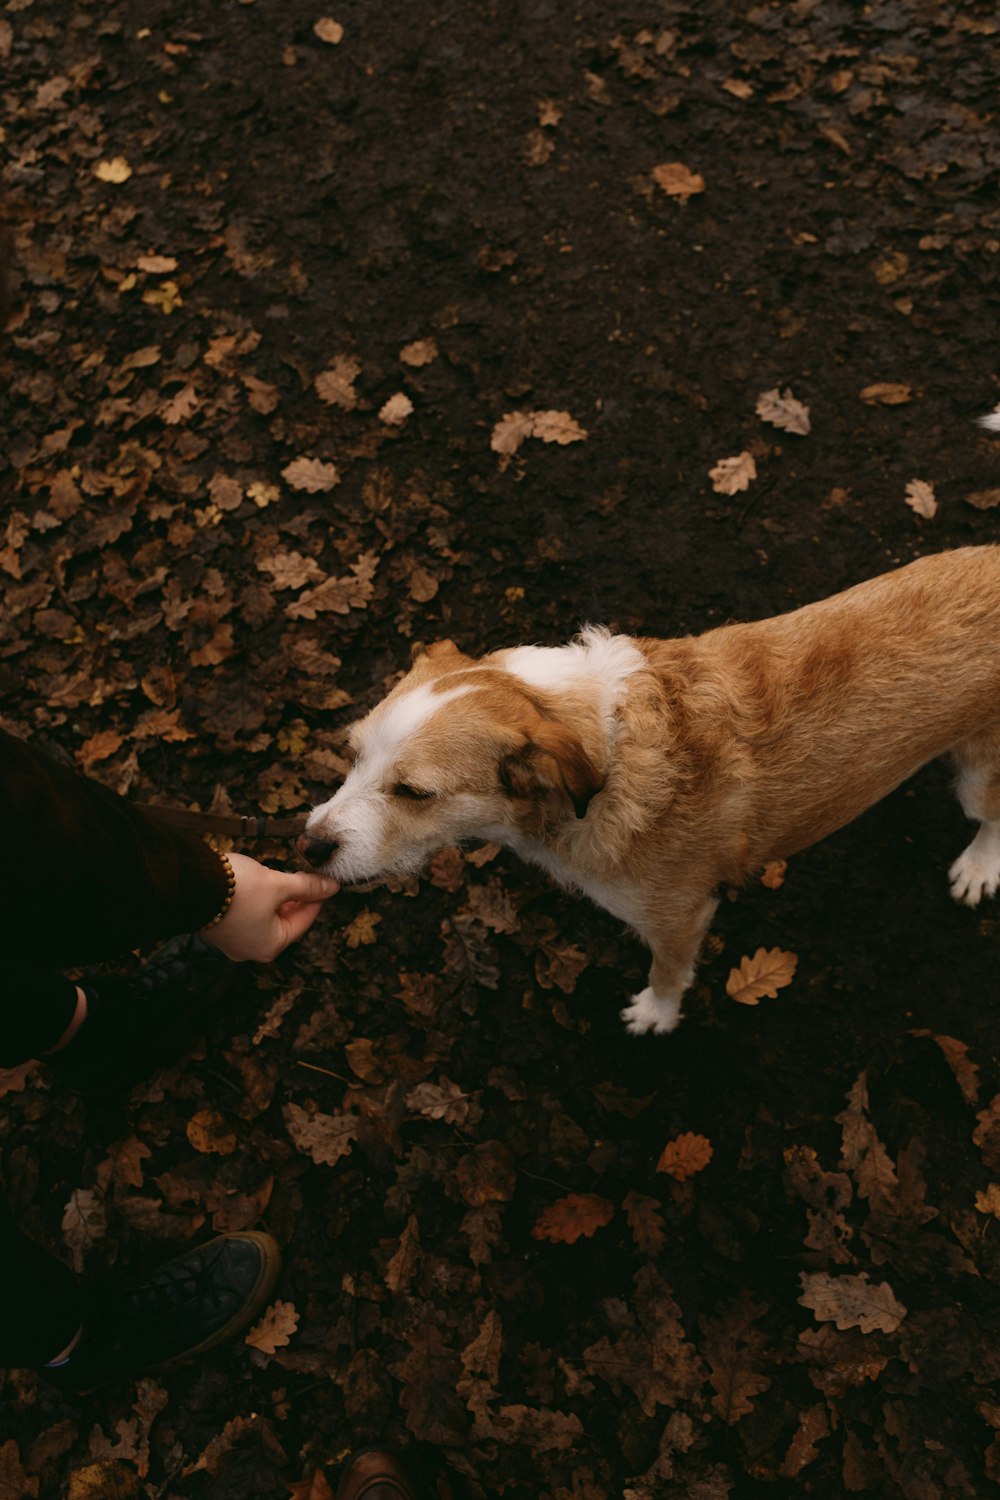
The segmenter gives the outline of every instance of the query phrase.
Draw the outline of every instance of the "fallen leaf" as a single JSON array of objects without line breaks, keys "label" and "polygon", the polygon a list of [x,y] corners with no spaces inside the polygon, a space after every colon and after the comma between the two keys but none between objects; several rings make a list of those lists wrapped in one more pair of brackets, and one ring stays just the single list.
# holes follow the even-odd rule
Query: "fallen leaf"
[{"label": "fallen leaf", "polygon": [[978,1212],[990,1215],[1000,1220],[1000,1185],[991,1182],[985,1191],[977,1191],[975,1198],[975,1206]]},{"label": "fallen leaf", "polygon": [[77,752],[77,758],[82,769],[87,772],[92,766],[116,753],[124,742],[123,735],[111,730],[99,731],[82,743]]},{"label": "fallen leaf", "polygon": [[378,415],[380,420],[388,426],[401,426],[413,411],[413,403],[404,392],[397,392],[386,401],[379,411]]},{"label": "fallen leaf", "polygon": [[261,1319],[244,1337],[244,1342],[251,1347],[265,1354],[274,1354],[277,1348],[287,1345],[298,1327],[299,1315],[292,1303],[278,1300],[266,1309]]},{"label": "fallen leaf", "polygon": [[475,1149],[458,1160],[455,1170],[456,1181],[462,1197],[471,1207],[478,1208],[488,1203],[509,1201],[513,1196],[516,1184],[512,1152],[504,1142],[492,1140],[478,1144]]},{"label": "fallen leaf", "polygon": [[229,1156],[237,1149],[237,1133],[226,1121],[223,1115],[216,1110],[204,1109],[199,1111],[188,1120],[185,1131],[188,1141],[200,1153]]},{"label": "fallen leaf", "polygon": [[423,367],[432,362],[438,357],[439,351],[434,338],[430,337],[425,339],[412,342],[403,347],[400,351],[399,357],[402,362],[413,368]]},{"label": "fallen leaf", "polygon": [[666,1237],[666,1227],[659,1200],[630,1190],[623,1202],[629,1228],[640,1252],[650,1257],[658,1256],[664,1245]]},{"label": "fallen leaf", "polygon": [[160,408],[160,416],[167,425],[177,425],[188,420],[198,408],[200,403],[193,384],[187,383]]},{"label": "fallen leaf", "polygon": [[894,405],[909,402],[912,394],[910,385],[902,383],[882,382],[877,382],[867,386],[860,391],[860,398],[868,404]]},{"label": "fallen leaf", "polygon": [[687,1131],[672,1140],[663,1148],[655,1169],[667,1174],[679,1181],[684,1181],[697,1174],[707,1166],[713,1155],[713,1149],[709,1140],[704,1136]]},{"label": "fallen leaf", "polygon": [[290,1138],[298,1149],[311,1157],[314,1162],[321,1165],[333,1165],[348,1153],[358,1131],[358,1117],[349,1114],[330,1115],[289,1102],[283,1108],[283,1114]]},{"label": "fallen leaf", "polygon": [[733,96],[744,100],[752,97],[755,91],[750,83],[742,79],[731,77],[723,80],[722,87]]},{"label": "fallen leaf", "polygon": [[112,184],[122,184],[132,176],[132,169],[126,158],[122,156],[117,156],[113,158],[98,161],[93,168],[94,175],[101,181]]},{"label": "fallen leaf", "polygon": [[761,394],[756,403],[755,411],[763,420],[780,429],[798,435],[807,435],[811,430],[809,408],[795,398],[789,388],[780,393],[777,387]]},{"label": "fallen leaf", "polygon": [[532,435],[544,442],[565,445],[573,442],[585,440],[589,434],[567,412],[551,410],[535,412]]},{"label": "fallen leaf", "polygon": [[819,1322],[832,1322],[841,1330],[857,1327],[863,1334],[876,1330],[893,1333],[906,1316],[907,1309],[896,1299],[888,1283],[871,1284],[865,1274],[834,1276],[821,1272],[800,1274],[803,1294],[798,1300],[800,1304],[811,1309]]},{"label": "fallen leaf", "polygon": [[738,455],[722,459],[709,471],[713,490],[718,494],[730,495],[746,490],[757,475],[756,463],[752,454],[746,450]]},{"label": "fallen leaf", "polygon": [[764,867],[761,877],[761,883],[769,889],[775,890],[781,888],[784,882],[787,870],[787,861],[778,859],[768,862]]},{"label": "fallen leaf", "polygon": [[752,957],[743,956],[739,966],[731,971],[726,984],[726,993],[740,1004],[756,1005],[762,997],[776,998],[777,990],[791,983],[797,966],[798,956],[776,948],[769,950],[759,948]]},{"label": "fallen leaf", "polygon": [[545,442],[554,442],[562,445],[587,439],[588,434],[567,412],[550,410],[507,413],[495,426],[491,439],[491,449],[503,455],[512,455],[527,437],[536,437]]},{"label": "fallen leaf", "polygon": [[685,165],[679,162],[663,163],[653,169],[652,176],[655,183],[666,193],[684,203],[693,195],[703,192],[705,188],[705,182],[701,175],[693,172]]},{"label": "fallen leaf", "polygon": [[358,396],[354,389],[354,383],[361,371],[361,362],[351,355],[338,355],[330,367],[315,377],[314,386],[321,400],[328,404],[336,405],[346,410],[352,410],[357,406]]},{"label": "fallen leaf", "polygon": [[344,936],[347,946],[352,949],[362,946],[373,945],[377,940],[377,927],[381,920],[380,915],[365,909],[356,915],[344,929]]},{"label": "fallen leaf", "polygon": [[968,1045],[955,1038],[945,1035],[936,1035],[926,1029],[918,1029],[913,1032],[914,1036],[926,1037],[934,1041],[940,1049],[953,1073],[963,1096],[971,1106],[979,1103],[979,1065],[971,1061],[968,1055],[969,1050]]},{"label": "fallen leaf", "polygon": [[335,487],[340,477],[335,465],[311,458],[301,457],[288,464],[281,472],[282,476],[293,489],[310,493],[327,492]]},{"label": "fallen leaf", "polygon": [[[137,258],[136,265],[138,269],[148,274],[157,274],[164,275],[176,271],[178,267],[178,262],[175,257],[153,254],[141,255]],[[160,353],[157,349],[157,359]]]},{"label": "fallen leaf", "polygon": [[590,1237],[600,1228],[608,1224],[614,1215],[614,1207],[608,1200],[592,1193],[584,1194],[572,1193],[552,1204],[543,1211],[531,1232],[533,1238],[559,1243],[575,1243],[580,1237]]},{"label": "fallen leaf", "polygon": [[905,494],[905,502],[917,515],[925,519],[933,519],[937,512],[938,504],[932,485],[922,480],[914,479],[907,484]]},{"label": "fallen leaf", "polygon": [[331,45],[336,45],[340,43],[344,35],[344,27],[332,18],[324,17],[314,23],[313,30],[315,35],[321,40]]},{"label": "fallen leaf", "polygon": [[771,1380],[760,1367],[768,1339],[754,1324],[768,1310],[765,1303],[757,1303],[745,1289],[719,1317],[701,1317],[700,1324],[705,1336],[702,1351],[709,1366],[709,1382],[715,1392],[711,1405],[727,1425],[733,1426],[752,1410],[755,1398],[771,1387]]},{"label": "fallen leaf", "polygon": [[62,1219],[62,1230],[64,1242],[72,1253],[74,1269],[79,1273],[82,1269],[86,1253],[94,1244],[105,1236],[107,1231],[107,1220],[104,1202],[95,1191],[88,1189],[76,1189],[70,1195],[65,1207]]}]

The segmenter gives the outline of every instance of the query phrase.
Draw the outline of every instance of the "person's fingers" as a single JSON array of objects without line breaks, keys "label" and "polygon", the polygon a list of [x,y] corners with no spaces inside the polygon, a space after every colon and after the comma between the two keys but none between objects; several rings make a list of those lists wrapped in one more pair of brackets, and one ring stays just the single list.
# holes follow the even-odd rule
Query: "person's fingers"
[{"label": "person's fingers", "polygon": [[299,902],[283,905],[278,913],[284,930],[285,946],[301,938],[312,924],[322,908],[322,900],[312,902]]}]

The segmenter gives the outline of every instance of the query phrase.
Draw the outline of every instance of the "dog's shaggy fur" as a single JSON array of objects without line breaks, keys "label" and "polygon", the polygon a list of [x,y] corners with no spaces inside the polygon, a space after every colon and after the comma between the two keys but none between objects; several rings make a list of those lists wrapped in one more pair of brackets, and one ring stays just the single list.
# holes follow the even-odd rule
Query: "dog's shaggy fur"
[{"label": "dog's shaggy fur", "polygon": [[415,870],[445,844],[479,838],[507,845],[628,923],[653,950],[649,984],[622,1012],[633,1033],[672,1031],[722,884],[737,884],[769,860],[793,854],[853,819],[932,758],[950,750],[957,764],[959,800],[980,831],[950,870],[954,897],[973,905],[1000,885],[1000,547],[984,546],[935,555],[783,616],[675,640],[623,637],[590,627],[570,646],[503,649],[474,661],[445,640],[419,655],[407,676],[350,734],[358,758],[338,793],[310,814],[304,848],[309,859],[346,884]]}]

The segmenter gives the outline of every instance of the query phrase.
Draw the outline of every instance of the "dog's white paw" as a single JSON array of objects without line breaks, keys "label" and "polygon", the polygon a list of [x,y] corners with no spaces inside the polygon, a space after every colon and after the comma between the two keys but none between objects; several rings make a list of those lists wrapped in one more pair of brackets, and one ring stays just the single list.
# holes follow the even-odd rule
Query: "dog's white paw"
[{"label": "dog's white paw", "polygon": [[649,986],[633,998],[620,1014],[628,1032],[636,1036],[649,1033],[664,1034],[674,1031],[681,1020],[681,1000],[660,994]]},{"label": "dog's white paw", "polygon": [[955,860],[949,872],[951,893],[955,900],[972,907],[977,906],[983,897],[993,896],[1000,886],[1000,826],[993,824],[983,824],[966,850]]}]

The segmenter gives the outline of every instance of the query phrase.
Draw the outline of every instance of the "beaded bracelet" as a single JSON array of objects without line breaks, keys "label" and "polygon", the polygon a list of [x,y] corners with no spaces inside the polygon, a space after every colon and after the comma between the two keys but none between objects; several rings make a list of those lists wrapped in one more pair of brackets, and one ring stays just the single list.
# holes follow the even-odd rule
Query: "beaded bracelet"
[{"label": "beaded bracelet", "polygon": [[229,910],[235,893],[236,879],[228,856],[221,852],[219,856],[227,876],[227,894],[221,908],[217,914],[202,930],[207,930],[220,922]]}]

